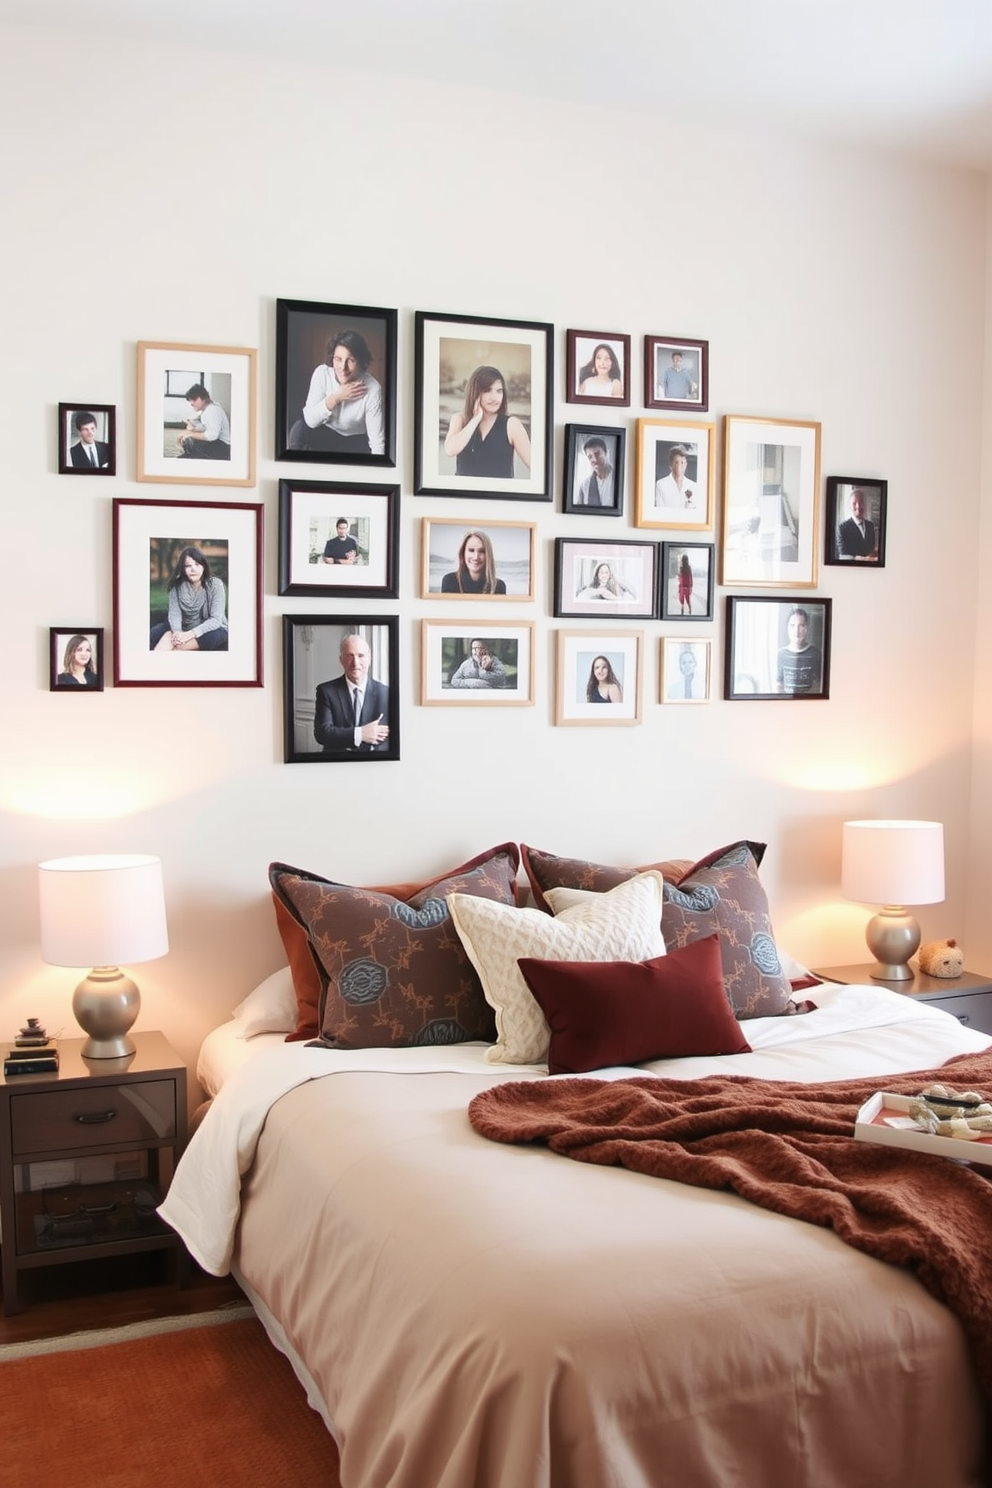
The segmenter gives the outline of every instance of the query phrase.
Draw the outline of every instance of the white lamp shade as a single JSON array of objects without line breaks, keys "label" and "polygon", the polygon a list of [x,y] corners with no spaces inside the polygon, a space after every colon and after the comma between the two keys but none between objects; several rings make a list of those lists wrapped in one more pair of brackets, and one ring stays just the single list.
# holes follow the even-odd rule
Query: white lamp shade
[{"label": "white lamp shade", "polygon": [[847,822],[843,824],[841,892],[845,898],[865,903],[906,906],[942,902],[945,894],[944,875],[943,826],[936,822],[901,820],[865,820]]},{"label": "white lamp shade", "polygon": [[39,883],[42,959],[56,966],[87,968],[140,963],[164,956],[169,950],[161,862],[157,857],[141,855],[92,855],[52,860],[39,864]]}]

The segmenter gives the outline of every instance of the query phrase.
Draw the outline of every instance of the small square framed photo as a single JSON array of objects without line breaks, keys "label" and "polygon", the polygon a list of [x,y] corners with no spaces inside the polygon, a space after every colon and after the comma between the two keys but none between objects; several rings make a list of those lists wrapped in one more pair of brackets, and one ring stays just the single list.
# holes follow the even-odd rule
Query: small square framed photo
[{"label": "small square framed photo", "polygon": [[138,481],[246,486],[255,484],[255,441],[257,354],[255,349],[145,342],[138,342],[137,394],[138,398],[137,477]]},{"label": "small square framed photo", "polygon": [[660,619],[683,621],[710,620],[714,618],[715,562],[715,545],[665,542],[662,546]]},{"label": "small square framed photo", "polygon": [[60,403],[58,407],[58,470],[60,474],[106,476],[113,476],[116,472],[116,410],[114,406],[89,403]]},{"label": "small square framed photo", "polygon": [[473,525],[457,519],[423,518],[422,525],[421,599],[534,600],[536,523],[514,523],[507,521],[487,521]]},{"label": "small square framed photo", "polygon": [[590,515],[621,516],[623,512],[626,441],[626,430],[616,427],[579,424],[566,424],[564,435],[564,467],[562,509],[565,513]]},{"label": "small square framed photo", "polygon": [[654,617],[657,611],[658,543],[632,540],[609,542],[592,539],[557,538],[555,542],[554,611],[555,617],[600,616],[626,619]]},{"label": "small square framed photo", "polygon": [[558,630],[557,635],[557,679],[555,723],[562,726],[575,725],[602,726],[639,724],[641,720],[642,655],[644,639],[642,631],[618,631],[601,635],[593,631]]},{"label": "small square framed photo", "polygon": [[715,426],[711,423],[689,424],[679,421],[639,419],[637,423],[637,505],[635,523],[637,527],[706,530],[712,526],[714,473],[713,449]]},{"label": "small square framed photo", "polygon": [[360,762],[399,759],[398,617],[394,616],[326,615],[283,615],[284,701],[284,763]]},{"label": "small square framed photo", "polygon": [[399,486],[283,480],[279,482],[279,594],[287,595],[397,598],[398,520]]},{"label": "small square framed photo", "polygon": [[576,403],[599,404],[616,407],[630,406],[630,361],[631,339],[628,334],[571,330],[566,331],[566,401]]},{"label": "small square framed photo", "polygon": [[826,490],[825,564],[880,568],[885,567],[885,547],[887,507],[887,481],[871,478],[842,477],[827,477]]},{"label": "small square framed photo", "polygon": [[372,466],[395,466],[397,357],[397,314],[396,309],[280,299],[276,303],[276,367],[275,456],[277,460]]},{"label": "small square framed photo", "polygon": [[748,416],[727,416],[724,421],[724,458],[722,584],[751,587],[812,588],[816,586],[819,537],[820,423],[788,419],[771,420]]},{"label": "small square framed photo", "polygon": [[708,702],[711,695],[711,642],[707,640],[663,637],[661,641],[661,681],[660,698],[663,703],[686,704]]},{"label": "small square framed photo", "polygon": [[422,627],[421,705],[527,706],[534,703],[534,622],[510,623],[485,621],[480,628],[470,628],[472,622],[424,620]]},{"label": "small square framed photo", "polygon": [[49,635],[50,692],[101,692],[104,687],[104,632],[101,627],[51,627]]},{"label": "small square framed photo", "polygon": [[708,370],[708,341],[667,336],[644,336],[645,407],[707,411],[709,403]]},{"label": "small square framed photo", "polygon": [[728,597],[726,613],[725,675],[724,697],[729,700],[783,700],[827,699],[829,695],[831,615],[831,599],[763,597]]}]

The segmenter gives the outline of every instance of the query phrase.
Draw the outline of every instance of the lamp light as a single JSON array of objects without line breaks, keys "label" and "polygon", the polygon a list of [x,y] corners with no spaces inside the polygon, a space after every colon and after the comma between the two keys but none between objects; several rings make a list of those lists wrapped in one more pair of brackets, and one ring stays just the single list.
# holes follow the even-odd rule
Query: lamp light
[{"label": "lamp light", "polygon": [[877,963],[870,973],[873,979],[888,981],[912,980],[913,974],[907,963],[920,944],[920,927],[904,906],[942,902],[944,894],[943,824],[935,822],[903,820],[861,820],[843,824],[841,890],[846,899],[883,905],[866,927],[866,942]]},{"label": "lamp light", "polygon": [[127,1035],[141,1008],[138,986],[120,970],[120,964],[149,961],[165,955],[169,948],[161,865],[158,857],[142,855],[90,855],[51,860],[39,864],[39,886],[42,959],[53,966],[94,968],[74,990],[72,1006],[77,1021],[88,1036],[81,1052],[87,1058],[115,1058],[134,1053],[135,1045]]}]

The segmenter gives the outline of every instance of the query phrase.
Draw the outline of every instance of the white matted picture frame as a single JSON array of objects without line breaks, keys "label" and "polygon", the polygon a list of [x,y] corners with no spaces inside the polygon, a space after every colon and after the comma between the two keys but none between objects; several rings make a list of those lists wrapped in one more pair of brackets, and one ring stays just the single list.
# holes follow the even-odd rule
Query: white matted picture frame
[{"label": "white matted picture frame", "polygon": [[652,541],[555,538],[554,613],[555,617],[614,617],[627,620],[654,617],[657,609],[658,574],[658,544]]},{"label": "white matted picture frame", "polygon": [[711,642],[706,639],[674,637],[661,637],[660,699],[662,703],[684,704],[709,702],[711,695]]},{"label": "white matted picture frame", "polygon": [[138,343],[137,388],[138,401],[137,472],[138,481],[245,486],[255,485],[256,408],[257,404],[257,352],[253,349],[142,341]]},{"label": "white matted picture frame", "polygon": [[687,423],[679,420],[639,419],[636,426],[637,450],[637,489],[635,525],[639,527],[703,531],[711,529],[713,522],[714,458],[715,425],[711,423]]},{"label": "white matted picture frame", "polygon": [[724,479],[722,564],[721,581],[725,586],[811,588],[816,586],[819,540],[820,426],[819,422],[729,415],[724,420]]},{"label": "white matted picture frame", "polygon": [[557,674],[555,724],[562,726],[629,726],[641,723],[643,631],[617,631],[601,634],[593,630],[557,630]]},{"label": "white matted picture frame", "polygon": [[534,622],[485,622],[477,627],[472,620],[444,621],[423,620],[422,624],[421,705],[527,706],[534,704]]},{"label": "white matted picture frame", "polygon": [[455,518],[424,517],[422,523],[421,598],[446,600],[531,601],[535,596],[536,523],[485,520],[475,524]]},{"label": "white matted picture frame", "polygon": [[398,520],[399,486],[286,480],[279,481],[279,594],[287,595],[397,598],[399,537]]}]

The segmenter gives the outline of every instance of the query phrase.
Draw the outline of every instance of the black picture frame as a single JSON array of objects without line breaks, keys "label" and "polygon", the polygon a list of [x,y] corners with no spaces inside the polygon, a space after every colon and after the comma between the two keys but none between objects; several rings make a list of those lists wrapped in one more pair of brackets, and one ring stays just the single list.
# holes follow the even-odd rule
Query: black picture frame
[{"label": "black picture frame", "polygon": [[[279,481],[279,595],[337,598],[398,598],[399,513],[399,485],[302,481],[286,478]],[[341,537],[338,529],[341,522],[348,523],[344,541],[350,552],[345,561],[334,561],[327,556],[328,547]]]},{"label": "black picture frame", "polygon": [[[575,330],[566,330],[566,401],[572,403],[595,404],[613,407],[629,407],[631,400],[631,336],[624,333]],[[591,382],[596,373],[596,354],[602,348],[610,354],[611,363],[608,372],[612,391],[591,386]],[[618,382],[621,390],[615,391]]]},{"label": "black picture frame", "polygon": [[[415,315],[415,369],[414,494],[542,501],[552,501],[553,433],[553,324],[419,311]],[[503,437],[487,451],[470,438],[464,450],[452,452],[444,446],[463,431],[466,407],[476,378],[483,394],[487,371],[493,388],[498,374],[505,395],[497,414],[506,418]],[[465,464],[477,465],[477,470],[465,470]]]},{"label": "black picture frame", "polygon": [[[562,508],[564,513],[619,517],[623,515],[626,459],[626,430],[620,427],[585,424],[566,424],[564,429]],[[597,474],[584,449],[589,442],[605,445],[607,462],[613,470],[612,504],[589,504],[587,485]]]},{"label": "black picture frame", "polygon": [[[397,311],[391,308],[285,299],[279,298],[276,305],[275,456],[278,461],[383,467],[396,465]],[[359,370],[379,386],[379,413],[374,402],[369,406],[366,427],[371,443],[366,450],[356,438],[355,447],[318,445],[319,435],[310,431],[303,410],[329,366],[335,337],[348,333],[359,338],[349,349],[358,355]],[[370,358],[364,369],[361,365],[367,352]]]},{"label": "black picture frame", "polygon": [[[87,402],[60,402],[58,406],[58,474],[113,477],[116,473],[116,406]],[[95,463],[84,453],[89,444],[94,448],[97,458]],[[95,429],[95,438],[88,440],[83,438],[82,429]]]},{"label": "black picture frame", "polygon": [[[284,701],[284,763],[360,763],[400,759],[399,700],[399,620],[396,615],[322,614],[283,615]],[[323,689],[344,679],[340,651],[347,636],[360,635],[372,652],[366,680],[388,691],[379,719],[388,727],[388,736],[378,747],[350,743],[342,713],[345,703],[343,684],[327,692]],[[334,728],[336,743],[330,743],[317,737],[322,724],[325,729]],[[363,713],[380,705],[382,698],[365,696]]]},{"label": "black picture frame", "polygon": [[[715,571],[715,543],[675,542],[662,542],[659,593],[659,615],[662,620],[681,621],[714,620]],[[688,557],[690,572],[689,583],[679,580],[683,554]]]},{"label": "black picture frame", "polygon": [[[105,662],[104,655],[104,628],[85,625],[51,627],[49,633],[49,691],[66,694],[102,692],[104,688]],[[85,666],[85,654],[80,660],[82,676],[71,672],[72,659],[81,648],[80,642],[88,642],[90,647],[90,661]]]},{"label": "black picture frame", "polygon": [[[559,617],[597,617],[624,620],[656,617],[657,608],[658,568],[658,543],[653,541],[556,538],[554,557],[554,616]],[[600,571],[603,567],[611,570],[605,580]]]},{"label": "black picture frame", "polygon": [[[725,700],[798,701],[825,700],[829,698],[832,599],[828,598],[765,596],[727,597],[726,610],[724,696]],[[791,651],[790,619],[793,615],[806,617],[806,649],[818,654],[804,659],[802,650]]]},{"label": "black picture frame", "polygon": [[[884,568],[887,525],[887,480],[871,477],[831,476],[827,477],[824,564],[854,568]],[[862,527],[857,523],[854,508],[856,491],[861,497],[864,520]]]},{"label": "black picture frame", "polygon": [[[644,401],[646,407],[654,409],[685,410],[700,412],[707,411],[709,406],[709,344],[707,340],[666,335],[644,335]],[[689,377],[688,390],[681,396],[677,393],[670,394],[666,391],[665,374],[677,370]],[[676,368],[676,358],[681,365]]]}]

